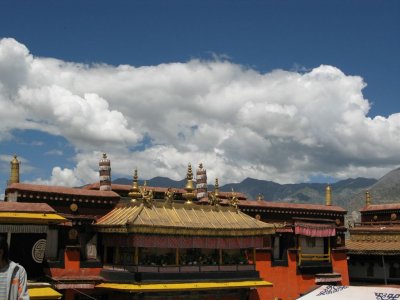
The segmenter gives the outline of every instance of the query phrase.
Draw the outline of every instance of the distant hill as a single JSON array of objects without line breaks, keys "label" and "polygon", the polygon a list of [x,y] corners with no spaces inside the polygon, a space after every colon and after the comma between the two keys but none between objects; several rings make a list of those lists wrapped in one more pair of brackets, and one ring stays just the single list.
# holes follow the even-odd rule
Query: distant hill
[{"label": "distant hill", "polygon": [[366,189],[364,189],[352,197],[347,205],[349,211],[357,211],[364,206],[365,202],[365,193],[367,189],[370,193],[372,198],[372,203],[375,204],[400,202],[400,167],[391,171],[385,175],[376,182]]},{"label": "distant hill", "polygon": [[[242,192],[249,196],[250,199],[256,199],[259,193],[263,194],[265,200],[270,201],[281,201],[297,203],[324,203],[326,184],[318,183],[281,184],[270,181],[259,180],[250,178],[246,178],[242,183],[224,185],[220,190],[228,191],[232,188],[236,191]],[[333,201],[334,204],[346,207],[346,202],[363,190],[364,190],[377,182],[377,179],[361,178],[349,179],[339,181],[331,185]]]}]

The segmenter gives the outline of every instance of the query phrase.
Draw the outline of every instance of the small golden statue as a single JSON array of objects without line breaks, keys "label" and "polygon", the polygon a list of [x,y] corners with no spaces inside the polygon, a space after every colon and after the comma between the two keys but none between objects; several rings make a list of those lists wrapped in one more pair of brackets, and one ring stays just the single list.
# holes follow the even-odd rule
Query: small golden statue
[{"label": "small golden statue", "polygon": [[232,187],[232,192],[230,202],[229,202],[231,206],[235,208],[237,211],[238,207],[238,201],[239,201],[235,192],[234,193],[234,189]]},{"label": "small golden statue", "polygon": [[174,196],[175,192],[170,188],[169,187],[165,194],[165,198],[164,196],[165,202],[163,203],[170,205],[172,205],[174,198]]},{"label": "small golden statue", "polygon": [[143,202],[145,205],[150,206],[152,205],[154,200],[153,195],[153,191],[151,190],[147,190],[146,185],[147,187],[146,181],[144,185],[144,186],[140,188],[140,192],[142,196]]},{"label": "small golden statue", "polygon": [[218,194],[214,193],[216,192],[211,192],[213,193],[210,193],[210,205],[213,206],[219,206],[219,205],[221,201],[219,198]]}]

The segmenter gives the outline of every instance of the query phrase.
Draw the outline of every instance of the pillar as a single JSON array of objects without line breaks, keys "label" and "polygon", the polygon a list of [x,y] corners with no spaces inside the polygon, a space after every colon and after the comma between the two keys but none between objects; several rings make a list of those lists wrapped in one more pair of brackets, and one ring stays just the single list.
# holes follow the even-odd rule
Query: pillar
[{"label": "pillar", "polygon": [[134,252],[134,265],[138,265],[139,263],[139,248],[137,247],[135,247]]}]

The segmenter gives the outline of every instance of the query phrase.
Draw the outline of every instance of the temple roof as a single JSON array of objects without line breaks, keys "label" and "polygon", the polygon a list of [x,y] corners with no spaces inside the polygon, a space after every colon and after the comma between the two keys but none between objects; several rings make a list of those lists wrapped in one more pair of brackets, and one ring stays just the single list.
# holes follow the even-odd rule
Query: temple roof
[{"label": "temple roof", "polygon": [[42,224],[57,223],[64,222],[66,219],[58,214],[48,205],[44,203],[30,203],[10,202],[6,202],[0,201],[0,224]]},{"label": "temple roof", "polygon": [[7,187],[6,192],[11,192],[15,191],[24,192],[47,193],[60,194],[75,196],[97,197],[120,198],[118,194],[112,191],[89,190],[87,189],[56,186],[39,185],[23,183],[13,183]]},{"label": "temple roof", "polygon": [[150,206],[142,204],[134,204],[130,204],[120,205],[106,215],[100,218],[95,225],[99,231],[106,232],[121,232],[144,233],[202,236],[250,236],[270,234],[275,233],[275,226],[257,220],[245,214],[230,207],[218,207],[194,205],[188,205],[175,203],[172,205],[165,205],[161,203],[155,203]]},{"label": "temple roof", "polygon": [[395,224],[391,225],[387,224],[372,224],[368,225],[358,225],[349,229],[350,233],[350,239],[346,241],[346,246],[349,250],[349,253],[356,254],[372,254],[376,255],[387,254],[400,254],[400,224]]},{"label": "temple roof", "polygon": [[10,202],[0,201],[0,212],[15,212],[36,213],[56,213],[54,209],[47,204],[45,203],[34,203],[14,202]]},{"label": "temple roof", "polygon": [[360,241],[346,240],[345,244],[349,254],[356,254],[377,255],[396,255],[400,254],[400,241]]},{"label": "temple roof", "polygon": [[321,211],[338,212],[345,213],[346,210],[339,206],[330,205],[332,206],[317,204],[304,204],[284,202],[275,202],[263,201],[239,200],[239,206],[241,207],[252,208],[275,209],[301,210],[314,210]]},{"label": "temple roof", "polygon": [[377,224],[371,223],[373,224],[367,225],[356,226],[354,227],[349,229],[350,234],[372,233],[396,233],[400,234],[400,225],[399,223],[393,224],[383,224],[375,223]]},{"label": "temple roof", "polygon": [[370,212],[392,210],[400,210],[400,203],[389,203],[385,204],[371,204],[360,209],[360,212]]}]

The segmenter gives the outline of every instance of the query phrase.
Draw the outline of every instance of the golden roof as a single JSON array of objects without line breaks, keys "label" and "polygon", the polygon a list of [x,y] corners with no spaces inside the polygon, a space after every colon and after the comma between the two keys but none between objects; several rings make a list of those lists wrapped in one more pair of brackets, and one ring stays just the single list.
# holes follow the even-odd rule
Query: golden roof
[{"label": "golden roof", "polygon": [[119,205],[109,213],[99,219],[95,225],[98,231],[103,232],[148,233],[158,234],[202,236],[252,236],[270,234],[275,233],[275,225],[262,222],[255,219],[231,207],[216,207],[197,205],[189,205],[174,203],[171,205],[165,205],[162,203],[155,203],[151,206],[143,205],[143,203],[130,203]]},{"label": "golden roof", "polygon": [[347,249],[348,249],[348,253],[353,254],[360,254],[381,255],[399,255],[400,251],[400,241],[378,241],[346,240],[345,244]]}]

